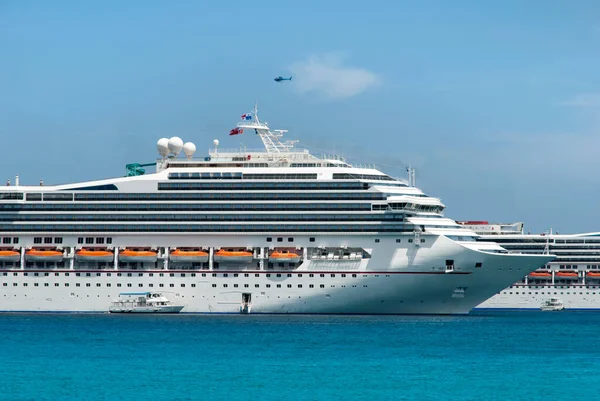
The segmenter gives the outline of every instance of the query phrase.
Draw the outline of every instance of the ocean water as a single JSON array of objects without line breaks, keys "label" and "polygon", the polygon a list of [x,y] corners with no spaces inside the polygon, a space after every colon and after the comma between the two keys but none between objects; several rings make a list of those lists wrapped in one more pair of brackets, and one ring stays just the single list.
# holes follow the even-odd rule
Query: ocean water
[{"label": "ocean water", "polygon": [[0,314],[0,399],[21,400],[230,400],[395,400],[409,399],[430,400],[595,400],[600,398],[600,312],[492,312],[486,311],[458,317],[436,316],[345,316],[241,315],[237,316],[177,315],[120,315]]}]

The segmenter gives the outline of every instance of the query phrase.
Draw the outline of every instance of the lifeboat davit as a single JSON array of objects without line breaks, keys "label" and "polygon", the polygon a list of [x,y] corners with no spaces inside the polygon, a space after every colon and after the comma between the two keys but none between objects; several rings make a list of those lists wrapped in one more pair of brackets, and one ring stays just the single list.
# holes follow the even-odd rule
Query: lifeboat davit
[{"label": "lifeboat davit", "polygon": [[535,272],[531,272],[528,276],[533,279],[550,279],[552,278],[552,274],[548,272],[544,271],[533,271]]},{"label": "lifeboat davit", "polygon": [[297,254],[293,252],[287,251],[273,251],[269,256],[269,261],[272,262],[278,262],[297,263],[300,261],[301,257]]},{"label": "lifeboat davit", "polygon": [[208,253],[199,249],[176,249],[170,252],[169,259],[174,262],[201,263],[207,262],[209,257]]},{"label": "lifeboat davit", "polygon": [[80,261],[103,262],[112,262],[114,259],[114,253],[105,249],[82,249],[77,251],[75,255],[75,259]]},{"label": "lifeboat davit", "polygon": [[156,262],[158,255],[156,251],[141,249],[137,249],[133,248],[131,249],[127,248],[119,253],[119,260],[123,262],[153,263]]},{"label": "lifeboat davit", "polygon": [[0,250],[0,261],[5,262],[19,262],[20,260],[20,252],[17,251],[13,249],[2,249],[4,250]]},{"label": "lifeboat davit", "polygon": [[588,273],[587,271],[586,277],[590,279],[595,279],[600,280],[600,271],[589,271]]},{"label": "lifeboat davit", "polygon": [[241,251],[221,249],[219,251],[215,252],[214,257],[214,262],[231,262],[248,263],[253,260],[253,256],[252,252],[246,251]]},{"label": "lifeboat davit", "polygon": [[555,274],[556,279],[557,278],[564,279],[578,279],[579,277],[578,273],[573,271],[557,271]]},{"label": "lifeboat davit", "polygon": [[38,262],[57,262],[62,261],[64,257],[63,252],[55,249],[35,249],[35,248],[26,252],[25,257],[27,261]]}]

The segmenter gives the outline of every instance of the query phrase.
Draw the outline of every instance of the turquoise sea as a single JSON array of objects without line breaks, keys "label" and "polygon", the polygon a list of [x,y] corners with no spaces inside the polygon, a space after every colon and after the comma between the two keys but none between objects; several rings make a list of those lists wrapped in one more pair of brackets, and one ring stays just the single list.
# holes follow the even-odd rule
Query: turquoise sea
[{"label": "turquoise sea", "polygon": [[0,314],[0,399],[19,400],[228,400],[395,400],[408,399],[431,400],[595,400],[600,398],[600,312],[491,312],[487,311],[459,317],[433,316],[336,316],[248,315],[230,316],[185,315],[161,316],[46,314]]}]

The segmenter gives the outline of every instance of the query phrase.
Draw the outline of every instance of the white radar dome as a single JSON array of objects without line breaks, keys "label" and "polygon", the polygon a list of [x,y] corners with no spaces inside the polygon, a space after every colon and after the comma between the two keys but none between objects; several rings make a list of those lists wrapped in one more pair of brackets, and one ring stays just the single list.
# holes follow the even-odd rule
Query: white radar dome
[{"label": "white radar dome", "polygon": [[214,139],[213,142],[214,145],[217,146],[219,145],[219,141],[218,139]]},{"label": "white radar dome", "polygon": [[171,137],[168,141],[168,148],[170,152],[177,156],[181,151],[183,147],[183,142],[181,138],[177,137]]},{"label": "white radar dome", "polygon": [[161,156],[166,157],[169,153],[169,139],[167,138],[162,138],[157,141],[157,148],[158,152]]},{"label": "white radar dome", "polygon": [[194,154],[196,152],[196,148],[195,144],[191,142],[188,142],[183,145],[183,151],[185,155],[189,158],[191,158]]}]

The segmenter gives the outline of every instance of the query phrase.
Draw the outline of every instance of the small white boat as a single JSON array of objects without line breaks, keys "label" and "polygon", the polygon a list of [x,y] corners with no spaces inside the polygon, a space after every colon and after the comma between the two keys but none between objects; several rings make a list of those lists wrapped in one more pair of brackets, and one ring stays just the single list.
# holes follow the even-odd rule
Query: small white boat
[{"label": "small white boat", "polygon": [[184,307],[184,305],[174,305],[170,300],[160,293],[148,292],[131,292],[129,293],[120,293],[119,298],[113,301],[109,308],[109,313],[179,313]]},{"label": "small white boat", "polygon": [[552,298],[548,300],[545,300],[542,304],[540,308],[543,311],[559,311],[564,310],[564,306],[561,300],[557,298]]}]

